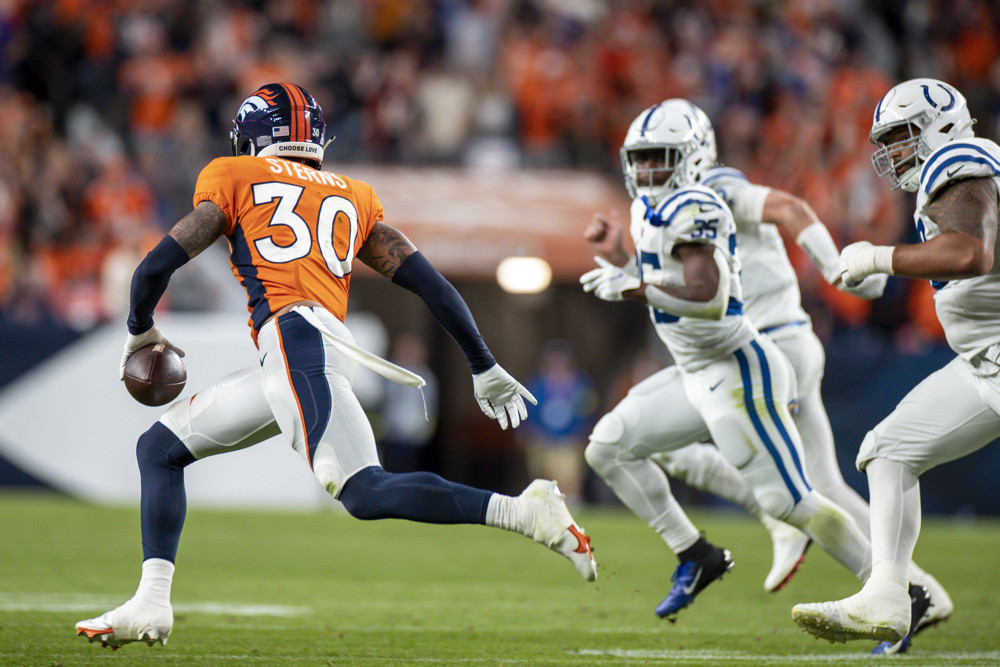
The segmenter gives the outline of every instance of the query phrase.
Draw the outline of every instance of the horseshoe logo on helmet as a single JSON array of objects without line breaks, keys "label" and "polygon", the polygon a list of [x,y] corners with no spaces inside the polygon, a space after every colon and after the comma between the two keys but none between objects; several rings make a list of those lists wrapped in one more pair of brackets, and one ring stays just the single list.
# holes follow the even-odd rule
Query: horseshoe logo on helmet
[{"label": "horseshoe logo on helmet", "polygon": [[[956,100],[955,96],[948,87],[939,83],[936,85],[943,90],[949,97],[949,102],[940,108],[940,112],[946,112],[950,110],[954,107]],[[925,98],[932,107],[937,108],[939,106],[930,95],[929,86],[925,84],[921,86]]]}]

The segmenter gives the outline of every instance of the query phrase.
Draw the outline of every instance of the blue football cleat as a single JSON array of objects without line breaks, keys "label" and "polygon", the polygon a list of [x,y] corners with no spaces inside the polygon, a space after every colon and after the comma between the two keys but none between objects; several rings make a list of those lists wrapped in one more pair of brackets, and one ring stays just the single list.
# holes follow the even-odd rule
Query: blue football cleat
[{"label": "blue football cleat", "polygon": [[909,632],[904,638],[895,644],[885,641],[878,644],[872,652],[873,655],[891,655],[905,653],[910,646],[914,635],[926,625],[921,627],[920,623],[931,605],[931,599],[925,587],[911,584],[908,589],[911,600],[911,620]]},{"label": "blue football cleat", "polygon": [[655,613],[662,618],[669,618],[692,603],[697,595],[712,582],[720,578],[733,567],[730,551],[715,546],[712,553],[700,560],[683,562],[676,569],[671,578],[674,584],[669,594],[656,608]]}]

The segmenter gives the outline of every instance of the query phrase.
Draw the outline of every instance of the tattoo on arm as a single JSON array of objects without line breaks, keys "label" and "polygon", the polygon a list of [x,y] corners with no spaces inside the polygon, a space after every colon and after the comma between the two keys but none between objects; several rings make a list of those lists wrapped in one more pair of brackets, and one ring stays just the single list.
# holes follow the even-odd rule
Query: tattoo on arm
[{"label": "tattoo on arm", "polygon": [[991,248],[996,236],[998,219],[998,192],[992,178],[969,178],[947,184],[937,193],[927,207],[927,214],[939,227],[942,232],[963,232],[974,237],[988,242]]},{"label": "tattoo on arm", "polygon": [[192,258],[207,248],[224,234],[227,222],[225,214],[217,205],[209,201],[201,201],[193,211],[176,223],[169,233],[187,253]]},{"label": "tattoo on arm", "polygon": [[378,222],[374,226],[365,243],[357,255],[364,263],[391,280],[399,266],[417,249],[406,236],[396,229],[382,222]]}]

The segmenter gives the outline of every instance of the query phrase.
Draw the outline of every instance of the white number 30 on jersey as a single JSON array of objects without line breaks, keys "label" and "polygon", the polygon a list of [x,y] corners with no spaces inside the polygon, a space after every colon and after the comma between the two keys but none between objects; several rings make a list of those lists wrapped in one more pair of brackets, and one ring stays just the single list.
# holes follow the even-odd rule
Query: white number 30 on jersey
[{"label": "white number 30 on jersey", "polygon": [[[266,261],[279,264],[287,263],[306,257],[311,251],[314,241],[309,226],[304,219],[294,211],[305,187],[281,182],[254,183],[252,190],[255,205],[268,204],[277,199],[277,204],[270,220],[268,226],[282,225],[290,229],[295,239],[291,244],[282,246],[275,243],[270,236],[259,239],[254,244],[260,256]],[[327,266],[333,275],[341,278],[350,274],[358,228],[358,212],[352,201],[341,196],[333,195],[325,198],[320,205],[316,226],[316,241]],[[346,217],[350,227],[346,235],[340,234],[340,239],[347,239],[347,247],[342,255],[335,247],[335,222]]]}]

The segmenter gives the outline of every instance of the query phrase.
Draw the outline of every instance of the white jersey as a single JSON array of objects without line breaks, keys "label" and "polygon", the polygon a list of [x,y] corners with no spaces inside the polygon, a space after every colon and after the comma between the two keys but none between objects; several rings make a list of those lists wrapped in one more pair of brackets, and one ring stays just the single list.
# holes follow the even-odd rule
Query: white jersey
[{"label": "white jersey", "polygon": [[742,276],[744,311],[758,329],[765,332],[772,328],[792,323],[806,323],[811,321],[801,305],[801,295],[796,274],[789,260],[783,240],[776,225],[761,221],[764,202],[771,188],[753,184],[738,170],[727,167],[715,167],[705,172],[700,183],[718,193],[732,211],[737,230],[740,260],[743,268]]},{"label": "white jersey", "polygon": [[650,207],[645,198],[634,199],[631,209],[631,234],[636,249],[639,274],[647,282],[655,283],[665,278],[681,283],[683,275],[682,262],[673,252],[676,245],[693,243],[711,245],[726,258],[730,273],[730,297],[726,315],[718,321],[678,316],[650,306],[650,315],[658,335],[664,341],[679,367],[689,372],[705,367],[714,360],[729,354],[755,337],[756,331],[742,312],[742,287],[740,281],[740,263],[736,249],[735,222],[725,202],[711,189],[695,185],[675,191],[654,207]]},{"label": "white jersey", "polygon": [[[972,365],[977,374],[986,376],[996,374],[1000,369],[1000,270],[995,266],[991,273],[972,278],[942,282],[934,281],[936,311],[950,347]],[[933,196],[946,184],[955,180],[980,177],[991,177],[1000,189],[1000,145],[979,137],[949,142],[932,153],[922,168],[914,218],[918,234],[922,242],[941,234],[939,227],[926,215],[926,209]]]}]

